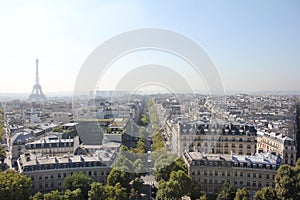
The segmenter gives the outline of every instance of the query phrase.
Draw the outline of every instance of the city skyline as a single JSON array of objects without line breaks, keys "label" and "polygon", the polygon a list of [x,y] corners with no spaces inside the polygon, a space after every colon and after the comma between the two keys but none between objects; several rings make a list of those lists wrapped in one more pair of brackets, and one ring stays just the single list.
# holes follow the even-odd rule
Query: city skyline
[{"label": "city skyline", "polygon": [[[83,63],[93,50],[103,42],[120,33],[136,29],[153,27],[171,30],[178,32],[192,39],[202,47],[214,63],[222,78],[225,90],[250,91],[300,91],[300,79],[296,76],[300,73],[298,52],[300,52],[300,21],[299,2],[291,0],[287,3],[282,1],[246,2],[221,1],[207,2],[192,2],[167,1],[163,2],[131,1],[100,2],[91,1],[87,4],[79,1],[49,2],[27,1],[14,1],[10,2],[1,2],[0,13],[0,20],[4,30],[0,32],[1,54],[0,64],[4,74],[1,79],[0,93],[30,93],[35,79],[35,60],[38,56],[40,63],[40,78],[44,93],[69,92],[73,90],[77,75]],[[140,52],[117,61],[109,72],[117,77],[122,77],[126,68],[148,64],[152,61],[169,65],[176,65],[180,71],[188,68],[187,64],[169,55],[145,52]],[[107,90],[112,85],[108,83]]]}]

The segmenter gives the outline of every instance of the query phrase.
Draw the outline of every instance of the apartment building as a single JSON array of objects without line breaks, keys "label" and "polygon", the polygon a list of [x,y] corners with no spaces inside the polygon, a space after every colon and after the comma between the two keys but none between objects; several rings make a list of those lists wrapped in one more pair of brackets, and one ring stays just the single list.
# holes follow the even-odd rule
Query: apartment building
[{"label": "apartment building", "polygon": [[274,178],[280,165],[281,161],[280,157],[269,153],[262,153],[254,155],[235,155],[229,154],[225,155],[219,154],[206,154],[198,152],[189,152],[185,151],[182,156],[188,169],[188,173],[194,181],[196,181],[200,183],[204,191],[208,194],[218,194],[221,190],[222,185],[227,182],[234,186],[236,188],[247,188],[251,196],[254,196],[255,192],[263,187],[270,186],[274,186]]},{"label": "apartment building", "polygon": [[165,126],[167,127],[166,131],[170,137],[169,137],[171,148],[175,148],[174,152],[178,152],[178,155],[182,154],[185,151],[192,151],[209,153],[226,154],[230,154],[230,153],[242,155],[254,155],[256,152],[256,136],[257,138],[256,130],[253,125],[234,123],[236,124],[228,123],[218,123],[214,124],[210,123],[206,123],[199,121],[192,122],[186,122],[188,123],[181,122],[174,124],[175,123]]},{"label": "apartment building", "polygon": [[80,145],[79,144],[79,139],[78,137],[66,139],[62,139],[60,135],[52,135],[50,136],[46,136],[41,138],[25,144],[25,153],[37,154],[50,155],[54,155],[52,156],[59,155],[69,153],[73,154],[74,150],[74,143],[78,144],[76,146]]},{"label": "apartment building", "polygon": [[42,192],[46,192],[57,189],[61,190],[64,178],[71,175],[75,172],[81,172],[85,174],[90,177],[93,182],[95,181],[105,183],[108,176],[110,172],[110,167],[114,161],[116,157],[116,151],[98,151],[94,154],[90,155],[68,155],[57,157],[53,157],[30,154],[23,155],[22,154],[18,160],[18,171],[21,173],[26,175],[31,178],[32,182],[32,191],[33,193],[38,191]]},{"label": "apartment building", "polygon": [[263,132],[259,131],[258,133],[257,131],[257,151],[260,152],[273,152],[281,156],[283,165],[284,164],[295,165],[296,161],[296,155],[297,151],[295,141],[291,138],[281,133],[267,132]]}]

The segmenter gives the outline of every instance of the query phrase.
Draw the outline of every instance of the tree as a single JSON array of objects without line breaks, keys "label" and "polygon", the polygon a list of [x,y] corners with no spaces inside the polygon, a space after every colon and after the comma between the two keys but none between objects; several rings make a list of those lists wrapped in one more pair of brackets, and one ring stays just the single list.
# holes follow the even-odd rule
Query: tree
[{"label": "tree", "polygon": [[82,193],[80,188],[77,188],[77,189],[73,191],[69,190],[66,190],[63,195],[63,199],[66,200],[81,200],[82,198]]},{"label": "tree", "polygon": [[116,184],[120,184],[122,188],[123,187],[126,188],[129,193],[130,189],[130,185],[129,184],[131,180],[131,175],[129,173],[122,171],[114,169],[112,169],[107,179],[107,184],[111,186],[115,186]]},{"label": "tree", "polygon": [[170,181],[174,181],[178,182],[178,187],[174,189],[176,189],[178,193],[178,195],[182,197],[183,196],[190,193],[191,189],[191,183],[192,185],[191,177],[182,170],[177,170],[179,171],[172,171],[170,177]]},{"label": "tree", "polygon": [[217,200],[234,200],[235,196],[235,192],[233,188],[233,186],[226,182],[227,183],[224,183],[220,192],[217,197]]},{"label": "tree", "polygon": [[133,188],[130,189],[129,199],[132,200],[136,200],[140,198],[140,192]]},{"label": "tree", "polygon": [[235,196],[234,200],[250,200],[250,196],[248,190],[245,188],[241,188],[243,189],[238,189],[235,195]]},{"label": "tree", "polygon": [[133,162],[134,172],[135,170],[135,175],[136,177],[140,177],[140,176],[145,174],[146,170],[146,169],[141,159],[137,159]]},{"label": "tree", "polygon": [[6,152],[0,143],[0,162],[2,162],[3,163],[6,157]]},{"label": "tree", "polygon": [[142,126],[147,126],[149,124],[149,120],[146,114],[144,113],[143,113],[141,118],[141,122]]},{"label": "tree", "polygon": [[105,199],[110,200],[127,200],[128,198],[126,191],[126,188],[121,187],[120,183],[118,183],[114,186],[108,185],[105,186],[105,195],[106,193]]},{"label": "tree", "polygon": [[265,187],[261,189],[256,192],[255,195],[254,200],[278,200],[276,192],[274,188],[270,187]]},{"label": "tree", "polygon": [[158,159],[156,163],[155,161],[155,167],[156,171],[154,173],[155,178],[157,182],[158,182],[163,179],[163,180],[168,181],[170,177],[171,172],[175,171],[182,170],[185,172],[187,172],[187,170],[184,164],[184,162],[182,158],[179,158],[174,161],[175,156],[169,156],[167,157],[163,157]]},{"label": "tree", "polygon": [[90,200],[100,200],[105,199],[105,185],[104,187],[101,183],[95,182],[91,184],[91,189],[88,193],[88,196]]},{"label": "tree", "polygon": [[199,199],[200,200],[207,200],[206,194],[202,194]]},{"label": "tree", "polygon": [[296,163],[295,167],[298,168],[300,168],[300,158],[298,158],[296,162]]},{"label": "tree", "polygon": [[173,199],[177,199],[181,197],[177,192],[176,188],[179,186],[178,182],[174,181],[167,181],[161,180],[159,183],[159,185],[156,199],[159,200],[163,200],[168,199],[172,200]]},{"label": "tree", "polygon": [[51,191],[51,192],[44,195],[44,200],[62,200],[63,198],[59,191],[58,190],[55,190]]},{"label": "tree", "polygon": [[162,136],[160,131],[156,132],[153,134],[152,141],[153,139],[152,149],[153,151],[157,151],[163,149],[165,147],[164,138],[163,136]]},{"label": "tree", "polygon": [[203,195],[203,192],[200,190],[202,189],[200,183],[196,181],[192,181],[191,186],[191,192],[190,197],[192,200],[196,200],[197,199],[202,195]]},{"label": "tree", "polygon": [[4,172],[0,172],[0,197],[3,199],[10,199],[19,200],[28,199],[30,195],[31,183],[31,179],[26,176],[9,169]]},{"label": "tree", "polygon": [[144,139],[140,138],[137,142],[136,152],[134,153],[146,153],[147,151],[146,143],[145,143]]},{"label": "tree", "polygon": [[30,197],[30,200],[43,200],[43,196],[41,192],[37,192],[36,194],[35,192],[35,195]]},{"label": "tree", "polygon": [[90,189],[90,185],[91,179],[86,175],[82,173],[73,173],[72,175],[65,178],[63,183],[62,187],[65,191],[68,190],[74,191],[75,190],[79,188],[81,190],[83,199],[84,198],[87,198],[88,192]]},{"label": "tree", "polygon": [[278,170],[276,175],[275,178],[275,190],[278,196],[283,199],[300,199],[300,169],[296,167],[292,167],[289,165],[282,165]]},{"label": "tree", "polygon": [[169,181],[161,180],[159,183],[159,189],[157,195],[157,199],[178,199],[185,195],[190,193],[191,187],[191,179],[184,171],[180,170],[176,171],[173,171],[170,176],[170,180]]},{"label": "tree", "polygon": [[132,190],[133,188],[134,190],[134,191],[138,193],[139,194],[140,194],[142,190],[143,182],[141,182],[140,178],[136,177],[131,183]]}]

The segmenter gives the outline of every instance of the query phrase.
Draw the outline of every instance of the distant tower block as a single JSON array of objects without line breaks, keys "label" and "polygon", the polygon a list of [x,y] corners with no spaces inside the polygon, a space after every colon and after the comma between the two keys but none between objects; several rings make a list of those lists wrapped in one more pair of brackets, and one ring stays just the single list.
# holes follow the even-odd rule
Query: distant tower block
[{"label": "distant tower block", "polygon": [[34,84],[32,92],[29,96],[29,101],[38,102],[42,101],[46,101],[47,99],[45,95],[43,94],[41,85],[40,85],[39,81],[38,64],[38,59],[36,59],[36,73],[35,86]]}]

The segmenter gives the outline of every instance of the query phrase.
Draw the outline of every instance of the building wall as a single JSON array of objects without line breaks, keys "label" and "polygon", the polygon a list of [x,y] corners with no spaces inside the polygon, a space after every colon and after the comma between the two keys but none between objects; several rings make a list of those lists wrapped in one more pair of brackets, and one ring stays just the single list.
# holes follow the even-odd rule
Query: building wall
[{"label": "building wall", "polygon": [[104,184],[105,183],[110,172],[110,168],[108,167],[92,167],[88,168],[72,168],[62,169],[44,170],[25,172],[22,173],[26,175],[32,180],[32,191],[33,193],[38,191],[42,192],[46,192],[57,189],[60,190],[62,189],[62,185],[65,177],[72,175],[75,172],[80,172],[85,174],[91,178],[92,182],[96,181]]},{"label": "building wall", "polygon": [[[242,163],[238,164],[233,161],[224,161],[223,157],[216,160],[204,161],[205,160],[198,161],[192,160],[187,151],[182,156],[186,165],[188,169],[188,173],[193,180],[200,183],[204,191],[208,194],[218,194],[221,190],[223,184],[227,182],[234,186],[236,189],[245,187],[250,192],[250,196],[254,196],[255,192],[263,187],[270,186],[274,186],[274,179],[277,172],[278,165],[269,165],[271,166],[263,165],[246,165]],[[231,157],[228,154],[227,157]]]},{"label": "building wall", "polygon": [[284,164],[295,165],[296,161],[296,155],[297,151],[296,149],[295,142],[288,138],[284,139],[280,138],[282,136],[280,135],[274,138],[267,135],[269,134],[259,134],[257,138],[257,151],[260,152],[274,152],[281,156],[283,165]]},{"label": "building wall", "polygon": [[219,124],[221,125],[199,124],[195,123],[185,124],[178,124],[180,123],[170,126],[166,126],[166,132],[172,137],[169,137],[172,147],[178,150],[178,155],[180,155],[185,151],[192,151],[209,153],[228,154],[232,153],[242,155],[255,155],[256,151],[257,136],[256,131],[253,126],[245,125]]}]

